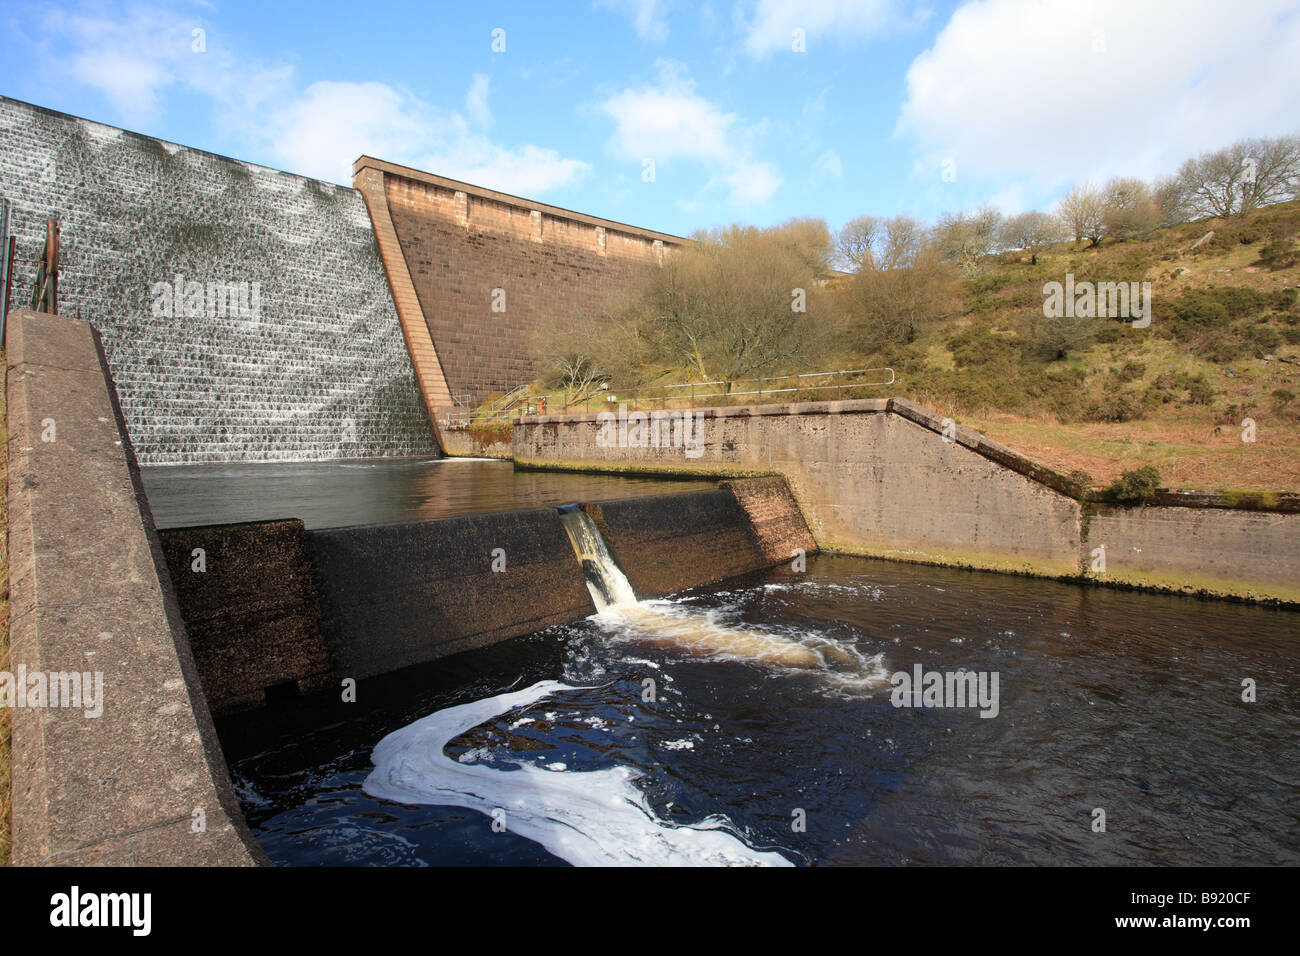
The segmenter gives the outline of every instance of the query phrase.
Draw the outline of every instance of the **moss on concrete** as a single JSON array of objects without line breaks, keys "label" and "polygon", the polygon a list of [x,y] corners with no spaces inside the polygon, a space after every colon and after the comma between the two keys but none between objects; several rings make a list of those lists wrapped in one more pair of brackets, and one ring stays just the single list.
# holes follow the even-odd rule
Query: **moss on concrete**
[{"label": "moss on concrete", "polygon": [[1276,510],[1280,504],[1280,496],[1275,492],[1233,489],[1224,491],[1221,496],[1222,506],[1226,508],[1237,508],[1249,510]]}]

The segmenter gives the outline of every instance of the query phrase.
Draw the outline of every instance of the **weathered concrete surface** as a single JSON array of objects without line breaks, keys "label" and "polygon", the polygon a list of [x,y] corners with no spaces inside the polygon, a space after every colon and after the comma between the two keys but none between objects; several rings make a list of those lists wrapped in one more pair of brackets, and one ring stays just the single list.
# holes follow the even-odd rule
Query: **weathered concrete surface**
[{"label": "weathered concrete surface", "polygon": [[[682,447],[622,447],[597,441],[600,424],[593,414],[527,417],[514,428],[514,460],[526,466],[727,476],[784,475],[821,550],[1050,576],[1079,577],[1189,593],[1300,603],[1300,517],[1289,498],[1273,511],[1218,506],[1204,494],[1180,508],[1177,495],[1159,495],[1158,506],[1126,511],[1079,500],[1079,489],[1066,477],[967,428],[957,426],[903,399],[882,399],[700,410],[699,457],[688,457]],[[1091,551],[1101,536],[1108,540],[1106,572],[1094,572]]]},{"label": "weathered concrete surface", "polygon": [[817,545],[793,496],[787,483],[782,477],[721,481],[720,487],[731,492],[747,515],[765,560],[771,565],[791,560],[800,552],[806,555],[816,552]]},{"label": "weathered concrete surface", "polygon": [[[470,515],[406,524],[326,530],[308,533],[321,597],[323,631],[338,675],[361,679],[580,618],[595,612],[567,535],[554,508]],[[504,558],[504,571],[493,571],[494,558]]]},{"label": "weathered concrete surface", "polygon": [[459,427],[449,426],[444,419],[434,421],[441,447],[445,455],[460,457],[475,457],[505,459],[511,458],[513,453],[513,444],[511,430]]},{"label": "weathered concrete surface", "polygon": [[218,715],[265,704],[269,688],[288,689],[289,693],[309,693],[323,689],[333,681],[320,625],[319,606],[306,532],[300,519],[165,530],[159,534],[209,706]]},{"label": "weathered concrete surface", "polygon": [[920,424],[890,412],[887,400],[708,409],[699,426],[700,457],[689,458],[681,447],[637,448],[599,447],[595,415],[529,417],[515,427],[515,460],[531,465],[603,466],[617,468],[644,466],[657,471],[696,471],[724,475],[781,474],[787,479],[820,549],[1015,570],[1073,574],[1078,566],[1079,503],[1029,477],[1002,466],[961,441],[947,441]]},{"label": "weathered concrete surface", "polygon": [[1148,506],[1130,509],[1096,505],[1086,524],[1082,558],[1090,567],[1094,549],[1105,548],[1105,573],[1095,576],[1136,586],[1217,591],[1255,599],[1278,599],[1300,603],[1300,515],[1221,508]]},{"label": "weathered concrete surface", "polygon": [[586,504],[582,507],[598,527],[611,554],[640,598],[657,597],[683,589],[710,583],[768,566],[774,562],[767,559],[745,512],[731,491],[717,490]]},{"label": "weathered concrete surface", "polygon": [[[89,718],[83,708],[15,707],[12,732],[13,858],[16,864],[249,864],[266,861],[243,823],[189,649],[121,413],[97,336],[84,321],[17,311],[8,316],[9,548],[11,567],[11,668],[37,672],[101,672],[103,681],[103,715]],[[205,832],[192,832],[196,809],[205,816]]]}]

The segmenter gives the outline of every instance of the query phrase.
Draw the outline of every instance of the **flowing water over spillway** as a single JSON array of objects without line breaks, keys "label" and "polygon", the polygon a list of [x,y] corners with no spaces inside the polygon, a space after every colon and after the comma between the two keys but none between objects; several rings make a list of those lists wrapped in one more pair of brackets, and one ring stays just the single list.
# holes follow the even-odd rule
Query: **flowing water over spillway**
[{"label": "flowing water over spillway", "polygon": [[157,527],[166,528],[297,518],[309,529],[395,523],[478,513],[556,505],[577,499],[592,501],[704,490],[717,486],[708,480],[634,477],[586,473],[520,471],[507,461],[446,458],[432,459],[272,463],[148,467],[140,470]]},{"label": "flowing water over spillway", "polygon": [[[356,705],[307,700],[291,710],[228,719],[219,726],[249,823],[272,859],[280,863],[547,864],[589,860],[556,843],[564,829],[600,859],[700,861],[705,856],[662,835],[681,826],[720,838],[729,862],[772,862],[771,852],[793,863],[1294,864],[1300,861],[1300,799],[1294,754],[1300,741],[1300,617],[1290,612],[852,558],[818,556],[803,575],[784,567],[648,604],[664,613],[813,646],[820,640],[879,663],[879,672],[968,669],[1000,674],[1000,710],[992,720],[973,710],[893,707],[889,683],[840,680],[851,669],[790,667],[740,654],[691,654],[606,614],[363,683]],[[438,790],[469,791],[469,775],[448,787],[442,756],[473,774],[493,770],[478,806],[452,800]],[[393,800],[362,789],[372,772],[407,767]],[[608,818],[598,813],[601,796],[624,800]],[[1242,702],[1242,679],[1256,682],[1258,702]],[[594,802],[556,800],[571,784]],[[1092,832],[1093,810],[1106,809],[1107,832]],[[530,786],[545,781],[546,801],[528,803]],[[505,832],[493,831],[491,809],[505,810]],[[406,755],[376,745],[394,733]]]},{"label": "flowing water over spillway", "polygon": [[0,194],[11,201],[19,251],[13,290],[18,301],[30,295],[47,216],[57,216],[61,226],[60,313],[88,320],[101,334],[130,435],[141,463],[160,464],[258,460],[317,460],[345,457],[433,455],[437,452],[364,202],[357,191],[184,147],[0,97]]}]

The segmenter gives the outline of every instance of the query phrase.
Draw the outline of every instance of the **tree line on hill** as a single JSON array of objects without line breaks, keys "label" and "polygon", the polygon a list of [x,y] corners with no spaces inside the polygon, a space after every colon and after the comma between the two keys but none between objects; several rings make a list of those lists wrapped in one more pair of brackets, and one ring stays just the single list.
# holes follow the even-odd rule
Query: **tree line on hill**
[{"label": "tree line on hill", "polygon": [[600,329],[547,327],[533,344],[545,386],[583,391],[602,384],[635,385],[658,380],[723,380],[817,369],[823,361],[848,354],[868,357],[888,346],[912,343],[924,324],[951,312],[959,279],[975,280],[998,253],[1021,253],[1033,267],[1044,248],[1059,242],[1087,243],[1086,248],[1149,237],[1158,229],[1201,219],[1237,217],[1267,205],[1300,197],[1300,134],[1242,141],[1185,161],[1175,174],[1150,183],[1128,176],[1074,186],[1051,212],[1030,211],[1007,217],[988,204],[969,212],[943,214],[929,227],[912,216],[857,216],[833,235],[822,218],[797,218],[767,229],[738,225],[700,232],[649,275],[643,287],[611,303]]}]

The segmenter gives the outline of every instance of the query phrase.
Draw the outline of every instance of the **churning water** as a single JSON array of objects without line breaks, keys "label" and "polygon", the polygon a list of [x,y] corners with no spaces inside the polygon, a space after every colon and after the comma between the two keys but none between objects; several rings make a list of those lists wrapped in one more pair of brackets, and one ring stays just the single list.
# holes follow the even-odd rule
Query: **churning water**
[{"label": "churning water", "polygon": [[[293,709],[227,719],[220,728],[249,822],[272,859],[281,863],[330,864],[788,863],[1280,864],[1300,862],[1300,805],[1296,764],[1300,694],[1297,615],[1291,612],[835,556],[818,556],[799,575],[784,567],[658,601],[609,604],[593,618],[362,683],[356,705],[306,699]],[[983,720],[976,709],[895,708],[887,675],[919,665],[926,671],[976,670],[1001,675],[997,718]],[[763,653],[779,647],[808,649],[816,660]],[[1242,701],[1244,679],[1255,682],[1257,702]],[[1098,808],[1106,810],[1106,831],[1093,830]]]}]

